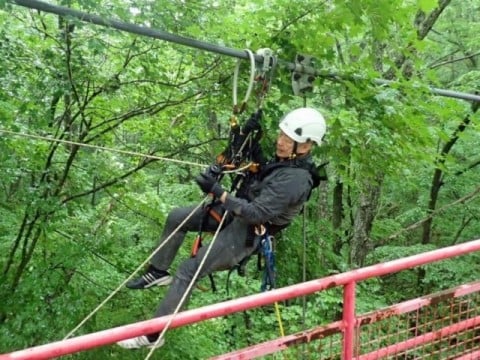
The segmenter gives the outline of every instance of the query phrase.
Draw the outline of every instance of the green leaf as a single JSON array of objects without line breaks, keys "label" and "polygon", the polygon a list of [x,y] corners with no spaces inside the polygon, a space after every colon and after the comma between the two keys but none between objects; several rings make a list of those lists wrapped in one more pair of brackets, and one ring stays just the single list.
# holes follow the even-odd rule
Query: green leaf
[{"label": "green leaf", "polygon": [[419,7],[422,11],[427,12],[431,11],[436,8],[437,8],[438,4],[438,0],[419,0],[418,3]]}]

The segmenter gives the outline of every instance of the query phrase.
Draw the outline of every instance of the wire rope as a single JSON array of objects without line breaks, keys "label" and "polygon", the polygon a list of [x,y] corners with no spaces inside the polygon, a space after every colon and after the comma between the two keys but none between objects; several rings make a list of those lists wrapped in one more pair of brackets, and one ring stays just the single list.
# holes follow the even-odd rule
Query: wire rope
[{"label": "wire rope", "polygon": [[[61,6],[54,5],[35,0],[10,0],[8,1],[24,7],[68,17],[73,17],[82,21],[113,28],[119,30],[158,39],[228,56],[238,58],[249,59],[249,55],[243,51],[209,43],[190,38],[177,35],[156,29],[146,27],[128,23],[113,19],[105,19],[100,16]],[[358,76],[347,76],[329,71],[325,70],[318,70],[311,67],[278,59],[278,64],[284,67],[288,70],[321,77],[331,80],[351,80],[355,81],[368,80]],[[480,95],[477,95],[432,87],[428,87],[429,91],[436,95],[472,101],[480,102]],[[372,79],[373,83],[380,85],[387,85],[396,84],[392,81],[383,79]],[[259,63],[263,63],[263,56],[254,54],[255,61]]]}]

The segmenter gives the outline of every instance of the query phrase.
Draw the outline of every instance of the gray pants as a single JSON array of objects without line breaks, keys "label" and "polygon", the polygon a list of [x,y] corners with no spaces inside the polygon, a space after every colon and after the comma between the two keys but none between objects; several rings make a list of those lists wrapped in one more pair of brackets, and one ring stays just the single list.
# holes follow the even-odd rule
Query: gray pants
[{"label": "gray pants", "polygon": [[[255,248],[256,243],[250,247],[246,247],[246,238],[249,225],[240,217],[234,217],[219,233],[201,270],[197,280],[215,271],[229,270],[247,256],[251,255]],[[173,313],[179,302],[184,295],[210,244],[203,244],[194,258],[190,258],[182,262],[176,271],[173,281],[155,314],[155,318]],[[151,260],[151,264],[160,270],[168,270],[188,231],[198,231],[206,211],[200,207],[190,218],[168,241],[154,256]],[[161,237],[160,244],[165,240],[192,211],[196,207],[190,207],[176,208],[169,214]],[[204,231],[211,232],[216,230],[218,223],[210,215],[203,227]],[[190,294],[188,294],[183,307],[187,305]]]}]

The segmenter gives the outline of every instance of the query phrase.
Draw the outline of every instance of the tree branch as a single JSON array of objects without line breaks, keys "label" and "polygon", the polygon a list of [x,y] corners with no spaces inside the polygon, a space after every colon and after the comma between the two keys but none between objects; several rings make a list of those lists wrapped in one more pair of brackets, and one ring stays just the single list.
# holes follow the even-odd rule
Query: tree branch
[{"label": "tree branch", "polygon": [[441,14],[449,4],[450,4],[451,0],[440,0],[438,7],[431,12],[426,19],[421,22],[417,31],[417,39],[422,40],[426,37]]},{"label": "tree branch", "polygon": [[459,58],[449,60],[439,63],[434,64],[436,65],[432,65],[431,64],[430,69],[434,69],[438,67],[462,61],[471,59],[475,57],[480,56],[480,52],[478,52],[473,54]]},{"label": "tree branch", "polygon": [[458,204],[462,203],[466,203],[472,200],[478,196],[480,192],[480,185],[472,192],[459,199],[436,210],[431,212],[428,216],[421,220],[407,227],[400,230],[377,243],[375,247],[383,246],[391,240],[393,240],[404,232],[413,230],[417,228],[427,221],[433,219],[433,217],[439,214],[449,208]]}]

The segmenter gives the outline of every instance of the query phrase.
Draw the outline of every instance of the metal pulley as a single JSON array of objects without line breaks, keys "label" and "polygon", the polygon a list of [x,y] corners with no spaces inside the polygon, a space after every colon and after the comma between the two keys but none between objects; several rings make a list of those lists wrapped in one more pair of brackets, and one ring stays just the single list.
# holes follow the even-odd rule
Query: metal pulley
[{"label": "metal pulley", "polygon": [[313,84],[315,80],[315,76],[304,72],[304,67],[313,67],[314,57],[307,55],[301,54],[297,54],[295,58],[295,68],[292,72],[291,80],[292,82],[292,87],[294,95],[299,96],[304,96],[306,92],[309,92],[313,90]]}]

